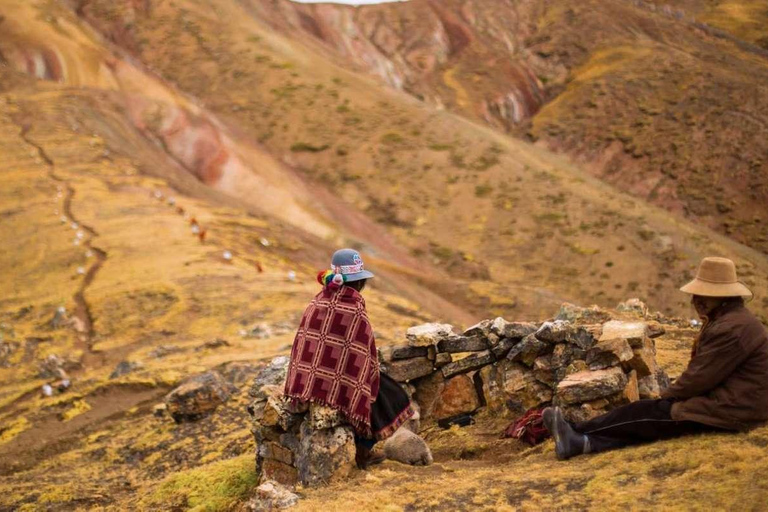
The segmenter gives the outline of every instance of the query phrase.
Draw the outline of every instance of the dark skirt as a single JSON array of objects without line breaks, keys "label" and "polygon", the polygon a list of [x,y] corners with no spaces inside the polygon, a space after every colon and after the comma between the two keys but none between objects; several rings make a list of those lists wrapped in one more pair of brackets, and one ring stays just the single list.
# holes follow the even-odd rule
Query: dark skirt
[{"label": "dark skirt", "polygon": [[380,372],[380,384],[377,396],[371,407],[371,429],[376,440],[381,441],[388,438],[405,422],[415,414],[407,394],[397,382],[385,374]]}]

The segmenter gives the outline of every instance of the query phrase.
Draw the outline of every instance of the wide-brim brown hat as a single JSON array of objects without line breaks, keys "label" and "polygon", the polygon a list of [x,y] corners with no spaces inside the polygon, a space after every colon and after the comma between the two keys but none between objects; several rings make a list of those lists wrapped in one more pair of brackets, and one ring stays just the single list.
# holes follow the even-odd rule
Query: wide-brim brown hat
[{"label": "wide-brim brown hat", "polygon": [[753,294],[746,285],[738,280],[734,262],[730,259],[717,257],[707,257],[701,261],[695,278],[679,289],[685,293],[701,296],[712,297],[741,297],[752,298]]}]

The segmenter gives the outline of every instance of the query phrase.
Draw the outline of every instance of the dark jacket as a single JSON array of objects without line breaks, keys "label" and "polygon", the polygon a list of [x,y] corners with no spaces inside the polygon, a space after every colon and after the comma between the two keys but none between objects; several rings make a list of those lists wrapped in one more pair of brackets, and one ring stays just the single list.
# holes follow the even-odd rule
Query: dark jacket
[{"label": "dark jacket", "polygon": [[688,420],[730,430],[747,430],[768,421],[768,334],[758,319],[746,309],[741,301],[725,302],[713,312],[701,333],[688,367],[672,385],[662,393],[662,397],[675,400],[671,413],[672,418],[677,421]]}]

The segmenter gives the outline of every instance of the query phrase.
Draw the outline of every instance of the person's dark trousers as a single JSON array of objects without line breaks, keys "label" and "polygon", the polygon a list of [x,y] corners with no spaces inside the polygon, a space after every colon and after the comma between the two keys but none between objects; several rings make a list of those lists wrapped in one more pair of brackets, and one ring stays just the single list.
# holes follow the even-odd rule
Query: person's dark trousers
[{"label": "person's dark trousers", "polygon": [[574,430],[588,436],[591,452],[600,452],[617,448],[690,434],[725,430],[692,421],[676,421],[671,418],[672,401],[661,399],[655,400],[642,400],[619,407],[605,414],[588,421],[572,425]]}]

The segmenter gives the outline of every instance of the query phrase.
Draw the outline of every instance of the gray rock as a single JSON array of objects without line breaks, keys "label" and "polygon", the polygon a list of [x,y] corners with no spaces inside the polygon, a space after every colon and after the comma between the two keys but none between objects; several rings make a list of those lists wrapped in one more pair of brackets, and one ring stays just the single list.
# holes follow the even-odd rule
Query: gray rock
[{"label": "gray rock", "polygon": [[356,452],[353,429],[348,426],[340,426],[329,429],[319,430],[312,430],[307,421],[301,424],[300,446],[295,462],[299,480],[304,486],[313,487],[334,482],[349,476],[355,468],[355,456]]},{"label": "gray rock", "polygon": [[265,386],[282,386],[286,378],[290,359],[288,356],[280,356],[272,360],[268,366],[255,377],[249,391],[250,398],[266,398],[266,394],[261,390]]},{"label": "gray rock", "polygon": [[384,366],[382,366],[382,370],[393,379],[398,382],[404,382],[428,375],[434,371],[434,365],[432,361],[425,357],[416,358],[389,362]]},{"label": "gray rock", "polygon": [[409,345],[414,346],[427,346],[434,345],[442,339],[453,334],[453,327],[448,324],[430,323],[412,327],[407,330],[406,335]]},{"label": "gray rock", "polygon": [[495,345],[491,347],[491,351],[496,359],[503,359],[509,352],[513,346],[520,342],[520,339],[508,338],[502,338]]},{"label": "gray rock", "polygon": [[404,428],[400,428],[388,439],[384,442],[384,453],[387,459],[396,461],[406,464],[416,466],[427,466],[433,463],[432,453],[427,444],[422,438],[413,432]]},{"label": "gray rock", "polygon": [[560,343],[566,341],[567,336],[572,327],[570,322],[561,320],[544,322],[535,333],[535,336],[538,340],[550,343]]},{"label": "gray rock", "polygon": [[438,342],[437,347],[439,352],[444,353],[480,352],[489,348],[489,342],[487,338],[478,335],[466,336],[461,336],[453,335]]},{"label": "gray rock", "polygon": [[115,379],[124,375],[131,373],[136,370],[141,368],[144,366],[139,362],[127,361],[123,361],[118,364],[110,375],[108,379]]},{"label": "gray rock", "polygon": [[243,505],[243,510],[250,512],[265,512],[290,508],[298,503],[300,497],[292,492],[286,487],[275,481],[270,481],[264,482],[256,488],[255,496]]},{"label": "gray rock", "polygon": [[583,350],[589,350],[595,343],[595,336],[593,332],[599,330],[599,326],[580,326],[572,328],[567,334],[566,339],[567,342],[577,346]]},{"label": "gray rock", "polygon": [[381,351],[383,361],[387,362],[397,360],[401,360],[419,357],[427,357],[431,347],[423,346],[398,345],[383,348]]},{"label": "gray rock", "polygon": [[513,346],[507,354],[506,358],[511,361],[518,361],[530,366],[534,363],[535,359],[553,349],[552,344],[538,340],[534,334],[530,334],[524,338],[517,344]]},{"label": "gray rock", "polygon": [[480,337],[487,337],[491,332],[493,321],[491,320],[484,320],[470,327],[464,331],[463,335],[467,337],[479,336]]},{"label": "gray rock", "polygon": [[539,327],[537,324],[526,322],[507,322],[499,317],[493,323],[490,330],[502,339],[506,338],[519,340],[537,331]]},{"label": "gray rock", "polygon": [[491,363],[495,360],[493,354],[487,350],[488,351],[474,353],[463,359],[451,363],[441,368],[442,373],[444,377],[448,378],[452,376],[481,368]]},{"label": "gray rock", "polygon": [[627,378],[620,368],[615,367],[604,370],[580,372],[568,376],[557,384],[556,397],[561,404],[572,404],[591,401],[617,394],[625,389],[627,382]]}]

